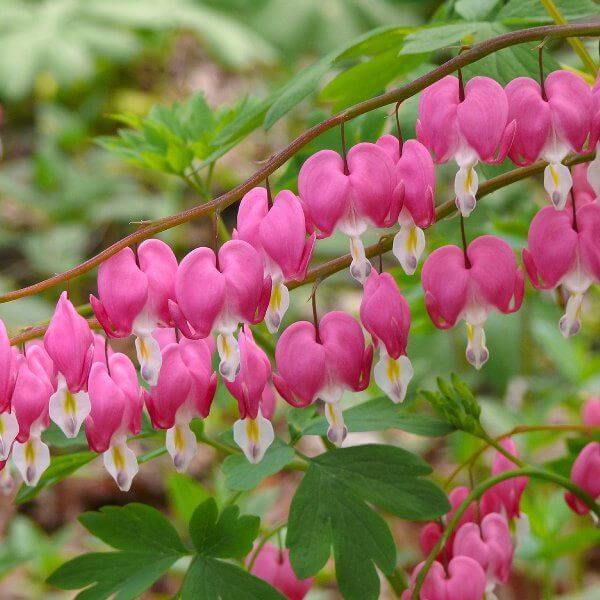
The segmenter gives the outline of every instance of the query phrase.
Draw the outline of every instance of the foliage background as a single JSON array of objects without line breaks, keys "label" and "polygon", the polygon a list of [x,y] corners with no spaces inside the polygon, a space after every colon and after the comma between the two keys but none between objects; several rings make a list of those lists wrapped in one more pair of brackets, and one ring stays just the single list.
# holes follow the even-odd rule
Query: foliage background
[{"label": "foliage background", "polygon": [[[245,179],[261,162],[311,124],[344,107],[419,75],[453,54],[461,41],[478,41],[512,28],[552,22],[536,0],[458,0],[445,3],[433,0],[45,0],[0,0],[0,94],[4,156],[0,168],[0,290],[9,291],[71,267],[133,230],[129,222],[160,217],[213,197]],[[415,402],[414,391],[455,370],[477,391],[489,431],[498,434],[520,423],[579,422],[579,408],[586,395],[600,392],[600,293],[596,287],[588,296],[583,333],[565,343],[556,327],[561,311],[552,295],[529,291],[520,313],[491,318],[486,329],[491,358],[481,373],[468,368],[463,358],[464,331],[437,332],[425,315],[419,277],[406,278],[389,255],[384,265],[395,274],[411,306],[414,322],[408,351],[416,371],[407,403]],[[120,494],[99,465],[91,465],[20,506],[9,497],[0,499],[0,594],[2,598],[71,598],[43,581],[67,557],[99,547],[74,518],[84,510],[133,501],[147,502],[182,524],[201,498],[227,496],[222,469],[212,449],[202,445],[187,477],[174,474],[168,457],[144,464],[128,496]],[[529,487],[524,501],[531,528],[520,535],[515,573],[501,598],[592,598],[598,581],[598,533],[587,520],[573,518],[556,489],[537,484]],[[485,199],[467,223],[469,237],[494,232],[519,250],[525,243],[529,220],[544,201],[543,187],[537,180],[518,183]],[[440,479],[473,450],[475,444],[460,432],[441,440],[390,431],[349,435],[348,445],[374,441],[398,444],[426,457]],[[261,516],[265,528],[284,519],[299,476],[283,472],[238,499],[244,512]],[[518,46],[482,60],[468,69],[466,75],[487,74],[504,83],[516,76],[534,73],[537,58],[533,46]],[[12,332],[49,318],[60,289],[0,306],[0,315]],[[544,433],[518,439],[522,453],[541,463],[557,460],[555,467],[567,474],[578,442],[566,446]],[[361,293],[342,272],[319,288],[319,309],[357,310]],[[190,248],[209,242],[210,223],[198,220],[162,234],[181,258]],[[307,155],[322,147],[340,147],[337,130],[317,138],[273,178],[274,188],[294,187],[298,168]],[[393,123],[382,109],[355,120],[348,128],[351,141],[374,140]],[[418,526],[394,519],[390,520],[403,565],[415,563]],[[221,385],[217,402],[206,427],[215,434],[227,429],[236,416],[235,404]],[[456,218],[437,224],[428,236],[428,249],[459,241]],[[556,3],[571,20],[599,14],[593,0],[565,0]],[[546,54],[547,71],[559,64],[580,67],[570,47],[552,43]],[[181,569],[177,566],[145,595],[149,598],[169,597],[179,588]],[[320,575],[311,598],[338,598],[330,565]],[[308,287],[293,292],[288,322],[309,314]],[[74,304],[85,304],[95,284],[93,272],[72,282]],[[347,251],[344,238],[321,241],[315,263]],[[417,104],[415,98],[400,107],[404,137],[412,135]],[[452,167],[438,169],[438,203],[451,197]],[[186,180],[182,175],[189,165],[202,166],[200,182]],[[302,442],[307,451],[320,452],[320,438],[310,435]],[[349,405],[379,395],[374,388],[344,401]],[[378,27],[383,34],[357,47],[357,38]],[[230,229],[236,212],[233,206],[223,216]],[[426,23],[444,26],[439,31],[417,30]],[[499,169],[481,168],[486,177]]]}]

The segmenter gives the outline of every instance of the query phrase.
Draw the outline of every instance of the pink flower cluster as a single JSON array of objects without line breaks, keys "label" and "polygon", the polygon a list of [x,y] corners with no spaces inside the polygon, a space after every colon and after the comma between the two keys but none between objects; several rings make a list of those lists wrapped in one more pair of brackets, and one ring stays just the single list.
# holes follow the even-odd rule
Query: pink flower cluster
[{"label": "pink flower cluster", "polygon": [[[215,347],[219,356],[218,373],[239,407],[239,419],[233,426],[234,439],[251,462],[260,461],[275,438],[271,420],[275,406],[275,388],[290,405],[302,407],[324,400],[330,440],[339,446],[347,434],[340,402],[345,391],[363,391],[370,383],[374,349],[378,350],[373,380],[395,403],[403,400],[414,370],[407,354],[411,310],[392,276],[372,268],[360,237],[370,228],[399,227],[392,249],[406,273],[414,274],[425,245],[424,230],[435,221],[435,163],[455,159],[459,167],[455,184],[457,206],[465,217],[474,209],[477,186],[476,162],[496,163],[508,156],[518,164],[528,164],[541,157],[549,161],[544,182],[554,207],[543,208],[532,221],[523,261],[534,286],[545,289],[561,285],[571,293],[559,328],[567,336],[579,330],[584,291],[600,278],[600,206],[597,200],[600,164],[596,160],[587,171],[576,171],[573,200],[565,209],[572,178],[561,162],[568,152],[594,146],[600,137],[600,93],[571,72],[559,71],[548,75],[543,87],[527,77],[515,80],[505,89],[487,77],[475,77],[463,88],[458,78],[448,76],[426,89],[420,98],[417,142],[385,135],[375,143],[359,143],[347,152],[321,151],[308,158],[299,172],[298,195],[285,189],[272,198],[269,189],[253,188],[241,200],[234,237],[219,249],[195,248],[179,262],[170,247],[158,239],[147,240],[134,250],[125,248],[103,263],[98,270],[98,293],[89,297],[95,314],[108,339],[134,337],[143,388],[127,355],[112,353],[105,339],[94,334],[63,293],[42,343],[30,343],[21,353],[12,347],[2,326],[0,344],[0,460],[6,460],[11,452],[25,482],[33,486],[49,463],[49,453],[40,435],[52,419],[68,437],[75,437],[84,423],[90,449],[103,454],[106,467],[122,489],[128,489],[138,468],[134,453],[126,446],[127,436],[138,434],[144,405],[154,426],[166,430],[166,445],[177,469],[185,471],[195,452],[196,438],[188,426],[192,418],[208,416],[219,378],[211,366]],[[478,369],[488,360],[484,324],[491,310],[509,314],[519,309],[524,295],[524,276],[507,242],[487,234],[472,241],[466,249],[450,245],[434,250],[423,264],[422,281],[427,311],[437,328],[450,328],[463,319],[467,327],[466,359]],[[266,354],[254,341],[250,327],[264,321],[270,333],[278,332],[289,304],[288,284],[305,278],[317,239],[330,236],[337,231],[350,237],[351,275],[364,285],[359,321],[344,312],[332,311],[319,320],[293,323],[282,332],[275,347],[275,373]]]},{"label": "pink flower cluster", "polygon": [[[460,518],[457,526],[426,576],[421,589],[421,597],[430,600],[480,600],[484,597],[492,597],[495,587],[508,581],[512,566],[514,547],[509,525],[512,520],[520,517],[519,506],[521,496],[527,483],[527,477],[517,477],[499,483],[487,490],[479,501],[470,504]],[[459,507],[468,497],[470,490],[465,487],[457,487],[448,495],[452,507],[441,523],[437,522],[428,523],[421,529],[420,544],[424,556],[428,556],[441,537],[445,528]],[[492,474],[496,475],[515,468],[512,462],[502,454],[497,453],[493,461]],[[411,587],[402,596],[403,600],[410,600],[415,580],[424,563],[419,563],[411,574]],[[513,455],[518,456],[513,442],[509,439],[503,442],[503,447]]]}]

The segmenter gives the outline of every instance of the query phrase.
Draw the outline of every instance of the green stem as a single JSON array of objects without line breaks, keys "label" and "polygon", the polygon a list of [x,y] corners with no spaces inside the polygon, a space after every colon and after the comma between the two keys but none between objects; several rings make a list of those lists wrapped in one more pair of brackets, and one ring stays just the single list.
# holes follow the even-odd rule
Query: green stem
[{"label": "green stem", "polygon": [[[412,600],[418,600],[420,591],[426,576],[431,566],[455,530],[461,518],[471,503],[480,499],[487,490],[497,484],[510,479],[524,476],[552,482],[570,491],[589,507],[596,516],[600,519],[600,507],[593,498],[578,486],[568,479],[555,473],[534,467],[524,467],[510,471],[507,471],[486,480],[476,487],[472,491],[458,508],[444,530],[438,542],[428,556],[423,567],[416,578],[415,585],[411,596]],[[508,453],[512,460],[517,459]]]},{"label": "green stem", "polygon": [[260,552],[270,538],[279,533],[283,528],[287,526],[287,522],[285,522],[266,532],[259,543],[254,551],[250,560],[247,567],[248,572],[251,571]]},{"label": "green stem", "polygon": [[[570,37],[566,39],[580,58],[592,77],[595,79],[597,75],[598,67],[579,38],[574,37]],[[560,10],[552,0],[539,0],[547,12],[552,18],[557,25],[562,25],[569,24],[567,20],[562,14]]]},{"label": "green stem", "polygon": [[409,586],[407,578],[403,572],[400,568],[396,567],[393,572],[389,575],[385,574],[386,579],[392,588],[396,596],[400,597],[403,591],[405,591]]}]

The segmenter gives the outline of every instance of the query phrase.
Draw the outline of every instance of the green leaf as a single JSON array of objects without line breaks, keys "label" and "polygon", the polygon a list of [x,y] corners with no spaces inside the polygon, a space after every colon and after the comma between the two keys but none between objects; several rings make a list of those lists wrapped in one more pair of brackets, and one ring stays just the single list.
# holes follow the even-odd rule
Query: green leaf
[{"label": "green leaf", "polygon": [[258,517],[247,515],[239,516],[239,506],[227,506],[219,515],[215,500],[211,498],[198,506],[191,518],[189,528],[191,538],[198,553],[207,556],[218,558],[244,558],[250,551],[259,531],[260,521]]},{"label": "green leaf", "polygon": [[[398,429],[418,435],[430,437],[442,436],[452,432],[454,428],[446,421],[429,415],[409,412],[403,407],[395,404],[386,397],[380,397],[361,404],[344,411],[344,419],[350,432],[356,432],[379,431],[389,429]],[[303,430],[304,435],[325,435],[328,427],[325,417],[320,417],[307,425]]]},{"label": "green leaf", "polygon": [[264,458],[257,464],[252,464],[243,456],[238,454],[227,457],[223,463],[222,468],[226,478],[226,484],[228,488],[232,490],[245,491],[253,489],[264,479],[279,472],[294,459],[295,454],[293,449],[278,438],[270,447],[265,454]]},{"label": "green leaf", "polygon": [[[509,0],[501,9],[495,18],[508,24],[539,23],[553,23],[553,19],[545,9],[540,0]],[[591,0],[554,0],[554,2],[564,17],[569,20],[578,19],[593,15],[597,17],[599,10],[598,4]]]},{"label": "green leaf", "polygon": [[493,9],[497,7],[501,0],[457,0],[454,6],[455,11],[467,20],[476,21],[485,19],[489,16]]},{"label": "green leaf", "polygon": [[412,32],[415,28],[399,27],[394,26],[392,27],[384,27],[371,31],[366,38],[352,46],[338,55],[335,62],[338,62],[349,59],[355,59],[364,56],[371,57],[390,50],[400,48],[404,39],[408,33]]},{"label": "green leaf", "polygon": [[449,505],[442,491],[433,484],[418,477],[431,472],[430,467],[420,458],[399,448],[380,445],[367,445],[358,447],[333,450],[319,456],[313,460],[292,501],[288,522],[287,543],[295,573],[302,578],[312,576],[320,570],[328,560],[332,545],[338,583],[343,597],[352,600],[368,600],[379,598],[379,579],[374,567],[378,567],[385,573],[392,573],[396,562],[396,551],[393,539],[386,523],[366,502],[377,505],[401,517],[417,519],[435,518],[448,511]]},{"label": "green leaf", "polygon": [[49,584],[62,589],[74,589],[87,588],[76,597],[82,600],[104,600],[115,594],[119,600],[127,600],[136,598],[147,589],[165,572],[169,569],[180,556],[134,552],[102,552],[100,553],[90,553],[77,557],[58,568],[47,580]]},{"label": "green leaf", "polygon": [[113,552],[90,553],[77,557],[58,568],[48,579],[48,583],[62,589],[72,589],[87,588],[77,596],[87,600],[104,599],[113,595],[120,600],[126,600],[136,598],[149,587],[180,558],[188,553],[170,522],[158,510],[146,505],[135,503],[120,507],[105,506],[98,512],[86,512],[78,518],[88,531],[109,545],[120,551]]},{"label": "green leaf", "polygon": [[166,486],[170,502],[181,522],[187,525],[189,522],[194,511],[202,501],[203,502],[209,498],[209,493],[196,481],[187,475],[179,473],[171,473],[167,479]]},{"label": "green leaf", "polygon": [[476,32],[482,23],[474,22],[458,23],[448,24],[432,27],[426,27],[418,30],[410,34],[406,37],[404,45],[400,51],[400,55],[414,54],[434,51],[457,43]]},{"label": "green leaf", "polygon": [[15,502],[21,504],[33,499],[45,488],[56,484],[72,474],[80,468],[93,460],[98,455],[93,452],[85,451],[64,455],[56,455],[51,458],[51,464],[41,477],[37,485],[33,487],[22,485],[16,497]]},{"label": "green leaf", "polygon": [[400,76],[408,73],[425,61],[427,54],[417,54],[409,56],[398,56],[398,48],[393,48],[353,67],[340,73],[325,86],[318,97],[325,102],[333,102],[336,111],[371,97],[385,90],[386,85]]},{"label": "green leaf", "polygon": [[112,506],[106,506],[95,512],[86,512],[79,516],[79,520],[88,531],[109,545],[119,550],[135,552],[144,552],[156,554],[183,554],[187,552],[172,524],[157,510],[147,505],[139,503],[132,503],[122,507]]},{"label": "green leaf", "polygon": [[252,575],[235,565],[203,556],[198,556],[193,561],[187,573],[180,593],[183,600],[284,600],[283,596],[264,581]]}]

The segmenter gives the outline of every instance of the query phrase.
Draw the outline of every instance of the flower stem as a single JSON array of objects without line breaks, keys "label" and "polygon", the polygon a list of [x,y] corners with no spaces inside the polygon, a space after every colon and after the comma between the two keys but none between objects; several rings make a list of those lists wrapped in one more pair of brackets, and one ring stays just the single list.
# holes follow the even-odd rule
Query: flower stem
[{"label": "flower stem", "polygon": [[[524,476],[547,481],[554,483],[570,491],[589,507],[596,516],[600,518],[600,507],[592,497],[568,479],[555,473],[534,467],[524,467],[510,471],[506,471],[486,480],[472,490],[471,492],[458,508],[449,522],[438,542],[428,556],[423,567],[416,578],[414,588],[411,596],[412,600],[418,600],[420,591],[426,576],[431,566],[455,530],[462,516],[472,502],[479,500],[488,489],[503,481]],[[517,458],[512,456],[511,460]]]}]

